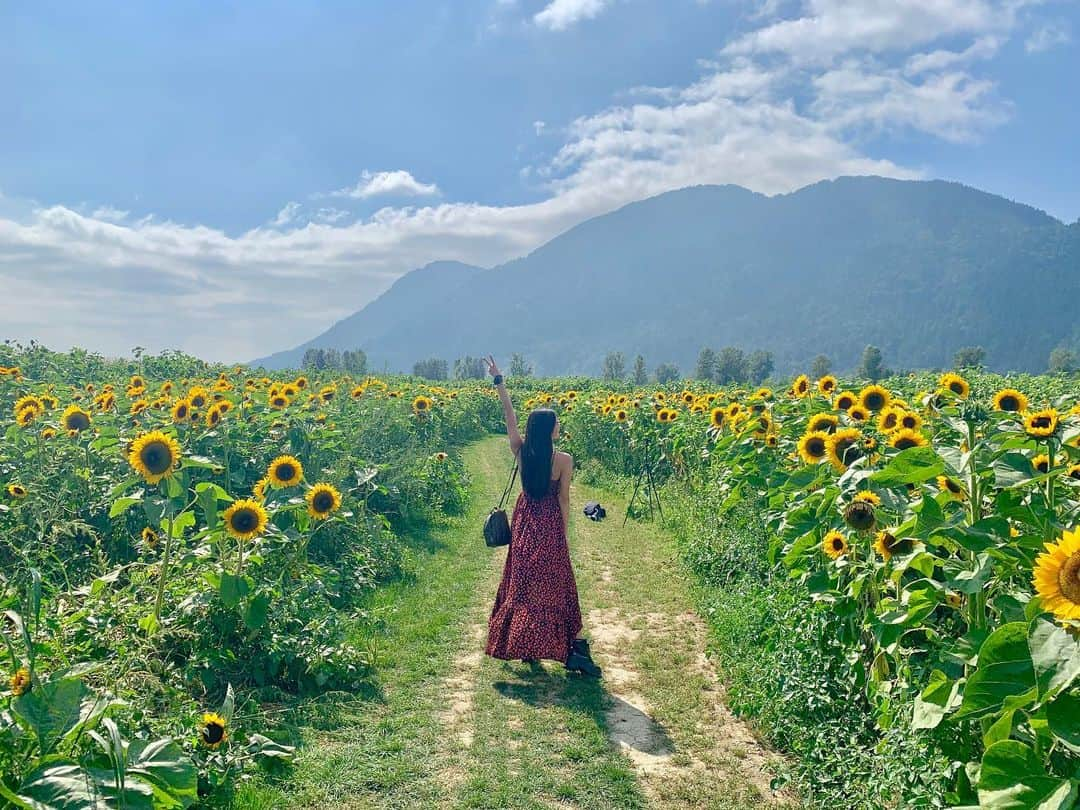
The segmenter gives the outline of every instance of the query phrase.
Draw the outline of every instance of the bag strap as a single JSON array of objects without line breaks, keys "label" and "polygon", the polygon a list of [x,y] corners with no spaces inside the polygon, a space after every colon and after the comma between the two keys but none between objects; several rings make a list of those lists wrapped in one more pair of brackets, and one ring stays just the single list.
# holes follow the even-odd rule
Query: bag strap
[{"label": "bag strap", "polygon": [[518,463],[516,459],[508,482],[499,501],[498,507],[500,510],[504,509],[517,477],[518,469]]}]

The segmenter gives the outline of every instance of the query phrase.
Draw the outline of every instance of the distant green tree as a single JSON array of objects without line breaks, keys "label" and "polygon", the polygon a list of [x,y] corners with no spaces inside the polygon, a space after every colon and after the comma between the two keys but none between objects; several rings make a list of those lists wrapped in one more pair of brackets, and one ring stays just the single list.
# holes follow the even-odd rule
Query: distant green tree
[{"label": "distant green tree", "polygon": [[454,375],[455,379],[463,380],[468,379],[483,379],[486,374],[486,364],[483,358],[479,357],[466,356],[461,358],[456,359],[454,363]]},{"label": "distant green tree", "polygon": [[1057,347],[1050,353],[1048,364],[1048,368],[1051,373],[1070,373],[1077,370],[1078,362],[1076,354],[1067,348],[1063,347]]},{"label": "distant green tree", "polygon": [[308,348],[305,352],[302,361],[303,368],[311,370],[331,370],[342,369],[343,365],[341,353],[337,349],[331,348]]},{"label": "distant green tree", "polygon": [[359,348],[354,350],[346,350],[342,355],[342,359],[344,370],[354,377],[360,377],[365,376],[368,372],[368,360],[365,352]]},{"label": "distant green tree", "polygon": [[810,375],[813,379],[817,380],[830,374],[831,370],[831,361],[825,354],[819,354],[813,360],[811,364]]},{"label": "distant green tree", "polygon": [[626,366],[625,357],[622,352],[609,352],[606,356],[603,363],[603,379],[609,381],[616,381],[625,379],[626,375]]},{"label": "distant green tree", "polygon": [[747,359],[743,350],[736,347],[723,347],[717,355],[714,380],[721,384],[746,381],[749,377],[747,365]]},{"label": "distant green tree", "polygon": [[711,381],[714,379],[716,372],[716,365],[717,359],[715,351],[707,346],[701,349],[698,357],[694,375],[696,380]]},{"label": "distant green tree", "polygon": [[965,368],[980,369],[985,365],[986,357],[986,350],[981,346],[972,346],[958,349],[954,356],[953,362],[954,368],[961,369]]},{"label": "distant green tree", "polygon": [[633,377],[635,385],[642,386],[648,382],[648,374],[644,357],[639,354],[636,358],[634,368]]},{"label": "distant green tree", "polygon": [[755,384],[760,384],[772,374],[775,365],[773,356],[771,352],[762,350],[756,350],[747,358],[746,365],[746,380]]},{"label": "distant green tree", "polygon": [[883,357],[880,348],[869,344],[864,350],[859,371],[860,376],[864,377],[872,381],[877,381],[888,375],[883,363]]},{"label": "distant green tree", "polygon": [[429,358],[429,359],[416,362],[413,367],[413,375],[419,377],[430,380],[446,380],[448,377],[448,361],[436,358]]},{"label": "distant green tree", "polygon": [[680,378],[680,372],[677,366],[671,363],[661,363],[655,370],[655,376],[658,383],[665,384],[672,382]]},{"label": "distant green tree", "polygon": [[532,366],[528,363],[523,355],[519,353],[513,353],[510,361],[508,374],[512,377],[527,377],[532,375],[533,371]]}]

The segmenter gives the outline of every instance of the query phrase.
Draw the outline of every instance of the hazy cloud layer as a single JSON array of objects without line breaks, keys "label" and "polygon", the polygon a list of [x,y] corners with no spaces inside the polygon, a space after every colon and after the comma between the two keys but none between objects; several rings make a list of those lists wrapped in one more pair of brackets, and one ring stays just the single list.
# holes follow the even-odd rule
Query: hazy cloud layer
[{"label": "hazy cloud layer", "polygon": [[[527,176],[547,191],[543,201],[521,206],[490,206],[462,200],[403,206],[401,199],[446,196],[435,183],[419,181],[406,169],[363,173],[355,185],[333,191],[312,189],[310,200],[371,200],[385,195],[393,204],[360,219],[343,208],[288,200],[266,225],[237,235],[204,225],[130,218],[126,212],[104,207],[89,214],[61,204],[36,205],[0,198],[0,284],[6,299],[0,337],[37,338],[59,349],[78,344],[109,353],[128,352],[132,346],[177,347],[212,359],[241,360],[297,345],[363,305],[405,272],[433,260],[449,258],[487,266],[524,254],[577,222],[644,196],[697,183],[735,183],[769,194],[789,191],[820,179],[853,173],[917,178],[918,171],[863,152],[864,133],[909,131],[957,142],[969,142],[1010,115],[1008,101],[999,98],[993,81],[976,72],[1010,36],[1041,36],[1022,25],[1019,0],[807,0],[794,15],[776,16],[791,4],[759,3],[747,19],[755,28],[727,44],[719,61],[704,63],[699,80],[685,87],[634,88],[635,103],[607,108],[560,126],[550,121],[535,129],[563,142],[545,163],[532,166]],[[554,0],[535,16],[535,23],[557,30],[602,12],[608,2]]]}]

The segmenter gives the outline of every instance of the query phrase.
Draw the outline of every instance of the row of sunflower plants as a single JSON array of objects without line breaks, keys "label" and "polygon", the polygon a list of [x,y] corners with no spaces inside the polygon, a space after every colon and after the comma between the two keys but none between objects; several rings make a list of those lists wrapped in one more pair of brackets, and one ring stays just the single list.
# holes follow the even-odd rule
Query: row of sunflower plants
[{"label": "row of sunflower plants", "polygon": [[917,375],[847,390],[831,375],[815,382],[800,376],[786,390],[664,391],[593,394],[567,420],[577,449],[624,473],[641,465],[631,450],[646,434],[665,462],[662,469],[690,493],[708,491],[721,521],[750,504],[773,537],[768,563],[804,588],[831,630],[829,673],[848,680],[865,710],[873,716],[883,740],[902,723],[950,765],[928,783],[914,783],[893,802],[1003,807],[1073,808],[1080,789],[1080,533],[1080,413],[1074,381],[1059,377],[1000,378],[994,375]]},{"label": "row of sunflower plants", "polygon": [[[98,806],[123,785],[149,797],[140,806],[187,806],[193,798],[188,768],[203,794],[230,783],[253,761],[289,757],[260,702],[363,684],[377,664],[376,620],[365,620],[364,595],[408,566],[407,533],[416,523],[464,508],[466,475],[453,450],[493,427],[500,407],[487,386],[436,387],[408,378],[355,380],[341,374],[254,376],[246,369],[214,368],[181,356],[108,363],[34,348],[0,355],[0,608],[9,611],[3,629],[10,665],[6,711],[0,710],[0,738],[13,743],[0,756],[1,805],[30,806],[45,790],[77,807]],[[175,797],[144,760],[177,774]],[[163,368],[186,376],[155,380],[148,371]],[[92,379],[80,373],[82,361],[96,373]]]}]

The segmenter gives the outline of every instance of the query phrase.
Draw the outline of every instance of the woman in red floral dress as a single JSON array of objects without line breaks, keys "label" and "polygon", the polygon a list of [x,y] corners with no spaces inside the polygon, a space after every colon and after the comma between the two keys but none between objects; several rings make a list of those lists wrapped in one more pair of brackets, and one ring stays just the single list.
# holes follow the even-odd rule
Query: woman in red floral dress
[{"label": "woman in red floral dress", "polygon": [[587,641],[578,637],[582,624],[577,590],[567,542],[570,485],[574,461],[569,454],[555,451],[553,444],[560,430],[556,413],[550,409],[536,409],[529,414],[525,436],[521,436],[513,406],[493,357],[487,361],[503,406],[511,449],[520,465],[522,487],[511,520],[511,539],[502,578],[490,618],[486,653],[494,658],[534,662],[544,658],[563,662],[567,669],[599,677],[601,672],[591,659]]}]

